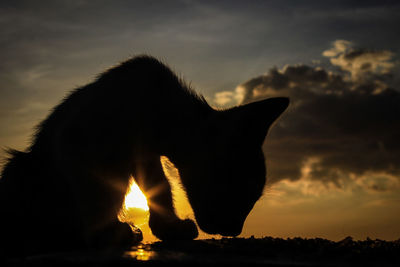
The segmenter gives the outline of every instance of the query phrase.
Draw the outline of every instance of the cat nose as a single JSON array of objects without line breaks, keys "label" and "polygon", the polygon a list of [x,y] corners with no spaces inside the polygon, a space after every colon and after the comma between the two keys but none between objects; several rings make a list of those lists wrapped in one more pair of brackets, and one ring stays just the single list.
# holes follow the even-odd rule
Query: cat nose
[{"label": "cat nose", "polygon": [[239,235],[242,231],[243,224],[228,224],[227,225],[221,226],[220,229],[219,233],[223,236],[232,236],[234,237]]},{"label": "cat nose", "polygon": [[229,236],[234,237],[238,236],[241,232],[242,229],[241,228],[239,229],[225,229],[219,232],[223,236]]},{"label": "cat nose", "polygon": [[217,228],[216,228],[212,226],[207,226],[209,225],[200,227],[203,231],[209,234],[217,234],[219,233]]},{"label": "cat nose", "polygon": [[199,227],[205,232],[209,234],[219,234],[223,236],[237,236],[241,233],[243,225],[242,223],[235,223],[235,224],[230,221],[226,223],[221,223],[221,221],[215,222],[207,221],[209,222],[205,223],[202,221],[197,220]]}]

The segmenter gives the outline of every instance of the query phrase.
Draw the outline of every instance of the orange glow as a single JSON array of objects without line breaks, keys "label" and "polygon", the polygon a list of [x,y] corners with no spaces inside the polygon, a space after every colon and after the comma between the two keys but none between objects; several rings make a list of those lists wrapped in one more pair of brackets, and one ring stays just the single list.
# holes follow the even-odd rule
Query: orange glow
[{"label": "orange glow", "polygon": [[136,183],[136,182],[132,179],[131,185],[128,193],[125,197],[125,200],[124,205],[126,209],[133,208],[139,208],[148,211],[149,209],[146,197],[145,196]]},{"label": "orange glow", "polygon": [[150,250],[149,248],[143,245],[139,245],[137,248],[126,252],[125,255],[126,257],[133,258],[139,261],[147,261],[151,259],[155,256],[155,252]]}]

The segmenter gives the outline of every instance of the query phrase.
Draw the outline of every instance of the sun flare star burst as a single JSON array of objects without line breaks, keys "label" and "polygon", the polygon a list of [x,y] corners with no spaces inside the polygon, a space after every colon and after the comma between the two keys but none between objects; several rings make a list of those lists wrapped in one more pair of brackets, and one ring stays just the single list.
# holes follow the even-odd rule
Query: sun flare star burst
[{"label": "sun flare star burst", "polygon": [[138,208],[142,209],[146,211],[149,210],[147,200],[145,196],[136,183],[132,180],[129,190],[126,196],[125,195],[125,200],[124,205],[126,209],[133,208]]}]

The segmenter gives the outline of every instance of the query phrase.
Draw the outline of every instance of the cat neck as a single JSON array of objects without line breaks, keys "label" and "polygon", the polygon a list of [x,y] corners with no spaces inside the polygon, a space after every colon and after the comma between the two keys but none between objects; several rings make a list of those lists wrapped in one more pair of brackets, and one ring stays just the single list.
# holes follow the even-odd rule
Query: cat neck
[{"label": "cat neck", "polygon": [[185,154],[193,148],[194,144],[201,142],[208,127],[210,118],[218,111],[215,110],[206,104],[201,104],[197,103],[193,105],[186,105],[177,111],[177,114],[172,118],[168,118],[163,122],[161,154],[170,158],[181,157],[185,157]]}]

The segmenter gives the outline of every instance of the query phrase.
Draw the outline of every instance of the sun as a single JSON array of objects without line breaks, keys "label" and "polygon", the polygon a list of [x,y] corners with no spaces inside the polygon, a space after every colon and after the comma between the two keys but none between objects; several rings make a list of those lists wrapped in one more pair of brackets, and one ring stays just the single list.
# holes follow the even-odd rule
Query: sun
[{"label": "sun", "polygon": [[148,211],[149,209],[146,197],[145,196],[133,179],[132,180],[129,191],[125,197],[125,200],[124,205],[126,209],[133,208],[139,208]]}]

